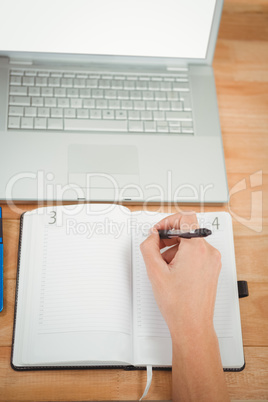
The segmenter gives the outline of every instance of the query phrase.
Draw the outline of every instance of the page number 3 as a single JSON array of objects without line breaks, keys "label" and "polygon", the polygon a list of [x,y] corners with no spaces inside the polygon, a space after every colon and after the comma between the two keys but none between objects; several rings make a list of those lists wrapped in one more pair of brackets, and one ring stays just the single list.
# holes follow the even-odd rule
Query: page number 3
[{"label": "page number 3", "polygon": [[51,215],[50,218],[51,222],[50,220],[49,224],[55,224],[56,220],[56,211],[53,211],[49,214]]}]

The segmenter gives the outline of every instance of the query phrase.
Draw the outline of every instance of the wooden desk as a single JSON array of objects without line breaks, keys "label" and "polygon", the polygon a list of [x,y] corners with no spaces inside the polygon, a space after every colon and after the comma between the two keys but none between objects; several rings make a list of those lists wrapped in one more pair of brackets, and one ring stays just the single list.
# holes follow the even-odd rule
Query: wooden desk
[{"label": "wooden desk", "polygon": [[[226,0],[224,7],[214,62],[215,75],[229,187],[231,189],[241,180],[246,179],[247,189],[236,193],[232,196],[229,204],[221,207],[205,207],[204,210],[227,210],[249,220],[251,213],[251,191],[263,191],[262,219],[257,220],[261,213],[261,205],[258,203],[251,221],[253,230],[233,219],[238,279],[248,280],[250,297],[240,301],[246,368],[242,373],[225,373],[227,383],[232,400],[268,400],[268,276],[267,261],[268,239],[268,204],[267,199],[268,185],[268,0]],[[18,373],[11,369],[10,362],[15,290],[19,225],[19,214],[10,210],[7,206],[3,206],[5,251],[4,258],[4,309],[0,316],[0,401],[78,401],[101,400],[137,400],[142,394],[146,380],[146,374],[140,371],[126,372],[122,370],[33,372]],[[153,383],[146,399],[157,400],[167,400],[171,398],[171,372],[155,372],[153,378]],[[249,175],[262,170],[262,185],[250,189]],[[19,205],[23,211],[34,208],[34,205]],[[260,232],[255,231],[261,222],[263,227]],[[162,211],[168,211],[166,206]],[[199,212],[200,207],[194,209]]]}]

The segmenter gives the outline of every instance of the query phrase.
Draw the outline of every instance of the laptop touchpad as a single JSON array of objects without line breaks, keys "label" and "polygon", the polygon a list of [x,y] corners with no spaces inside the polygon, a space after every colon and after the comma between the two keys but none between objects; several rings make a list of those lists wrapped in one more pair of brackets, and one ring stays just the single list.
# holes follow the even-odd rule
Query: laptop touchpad
[{"label": "laptop touchpad", "polygon": [[69,183],[77,185],[84,188],[122,188],[130,184],[139,185],[139,174],[138,151],[136,147],[131,145],[99,145],[73,144],[68,147],[68,161]]}]

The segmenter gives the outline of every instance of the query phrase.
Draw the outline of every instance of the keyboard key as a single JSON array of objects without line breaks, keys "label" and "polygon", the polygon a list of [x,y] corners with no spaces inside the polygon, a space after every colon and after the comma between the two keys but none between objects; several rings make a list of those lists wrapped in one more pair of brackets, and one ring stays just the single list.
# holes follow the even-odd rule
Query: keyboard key
[{"label": "keyboard key", "polygon": [[135,88],[135,83],[132,81],[124,81],[124,89],[129,90],[134,90]]},{"label": "keyboard key", "polygon": [[69,88],[73,87],[73,79],[71,78],[62,78],[61,81],[61,86],[65,88]]},{"label": "keyboard key", "polygon": [[148,88],[148,83],[145,81],[140,81],[140,80],[136,82],[136,90],[147,90]]},{"label": "keyboard key", "polygon": [[169,128],[169,132],[172,133],[180,133],[181,131],[181,130],[180,126],[170,126]]},{"label": "keyboard key", "polygon": [[108,102],[110,110],[111,109],[119,109],[120,107],[120,101],[116,100],[109,100]]},{"label": "keyboard key", "polygon": [[42,107],[44,104],[44,98],[38,97],[33,97],[32,100],[32,106]]},{"label": "keyboard key", "polygon": [[186,92],[183,92],[182,97],[183,103],[183,107],[185,111],[190,111],[192,110],[190,97],[190,93]]},{"label": "keyboard key", "polygon": [[91,90],[89,89],[80,89],[79,93],[81,98],[90,98],[91,96]]},{"label": "keyboard key", "polygon": [[27,86],[34,86],[35,82],[35,81],[34,77],[23,77],[22,81],[22,85]]},{"label": "keyboard key", "polygon": [[182,102],[177,101],[173,101],[172,103],[171,101],[171,110],[174,111],[179,111],[183,110],[183,106]]},{"label": "keyboard key", "polygon": [[149,90],[160,90],[160,83],[158,82],[150,81],[149,84]]},{"label": "keyboard key", "polygon": [[144,128],[145,132],[156,132],[156,122],[152,121],[145,121],[144,124]]},{"label": "keyboard key", "polygon": [[24,109],[23,107],[15,106],[10,106],[9,109],[9,116],[23,116]]},{"label": "keyboard key", "polygon": [[132,110],[134,111],[129,111],[128,114],[128,119],[131,120],[140,120],[140,113],[141,112],[137,111]]},{"label": "keyboard key", "polygon": [[91,109],[90,112],[90,118],[93,119],[101,119],[102,116],[101,111],[102,110]]},{"label": "keyboard key", "polygon": [[86,87],[91,88],[97,88],[98,86],[98,81],[95,79],[87,79],[86,82]]},{"label": "keyboard key", "polygon": [[29,71],[25,71],[24,75],[27,76],[31,77],[35,77],[37,74],[37,72],[33,70],[27,70]]},{"label": "keyboard key", "polygon": [[106,109],[108,108],[108,104],[107,100],[103,99],[99,100],[100,99],[96,100],[96,108],[99,109]]},{"label": "keyboard key", "polygon": [[158,123],[157,121],[157,132],[168,132],[169,130],[169,128],[167,122],[163,121],[159,121]]},{"label": "keyboard key", "polygon": [[140,113],[141,117],[141,120],[151,120],[153,119],[153,115],[151,111],[141,111]]},{"label": "keyboard key", "polygon": [[56,118],[62,118],[63,116],[63,109],[61,108],[51,108],[51,117]]},{"label": "keyboard key", "polygon": [[53,89],[51,88],[46,87],[42,87],[41,90],[41,96],[48,97],[52,97],[53,95]]},{"label": "keyboard key", "polygon": [[104,93],[103,90],[99,89],[92,89],[92,98],[97,98],[95,99],[99,98],[103,98]]},{"label": "keyboard key", "polygon": [[161,82],[160,87],[161,91],[170,91],[172,89],[172,85],[171,82],[169,82],[163,81],[165,82]]},{"label": "keyboard key", "polygon": [[124,110],[116,110],[116,119],[120,120],[123,119],[121,120],[127,119],[127,112]]},{"label": "keyboard key", "polygon": [[75,118],[76,114],[76,113],[75,109],[66,108],[65,110],[64,108],[64,117],[67,118]]},{"label": "keyboard key", "polygon": [[25,116],[30,117],[35,117],[37,115],[37,111],[36,107],[25,107],[24,114]]},{"label": "keyboard key", "polygon": [[146,104],[146,109],[149,110],[157,110],[157,102],[153,101],[147,101]]},{"label": "keyboard key", "polygon": [[41,90],[40,92],[40,87],[29,87],[28,92],[29,96],[40,96]]},{"label": "keyboard key", "polygon": [[88,109],[77,109],[77,118],[87,118],[89,117],[89,113]]},{"label": "keyboard key", "polygon": [[114,117],[114,111],[112,110],[103,110],[102,117],[103,115],[103,119],[114,119],[115,115]]},{"label": "keyboard key", "polygon": [[64,124],[65,130],[86,131],[105,131],[122,132],[127,131],[127,121],[119,120],[90,120],[65,119]]},{"label": "keyboard key", "polygon": [[62,130],[63,128],[63,119],[54,119],[51,118],[47,119],[47,128],[49,129]]},{"label": "keyboard key", "polygon": [[152,91],[143,91],[142,94],[142,99],[145,100],[154,100],[154,92]]},{"label": "keyboard key", "polygon": [[130,99],[134,100],[138,100],[142,99],[141,91],[130,91]]},{"label": "keyboard key", "polygon": [[42,77],[38,76],[40,77],[36,77],[36,86],[46,87],[47,85],[47,79],[46,77]]},{"label": "keyboard key", "polygon": [[78,98],[79,93],[78,89],[70,88],[68,88],[67,91],[67,97]]},{"label": "keyboard key", "polygon": [[62,77],[62,73],[60,72],[51,72],[50,76],[53,77]]},{"label": "keyboard key", "polygon": [[45,118],[40,118],[38,117],[34,119],[34,129],[46,129],[47,123],[47,119]]},{"label": "keyboard key", "polygon": [[54,95],[57,97],[66,97],[66,88],[55,88],[54,91]]},{"label": "keyboard key", "polygon": [[114,89],[123,89],[123,81],[121,80],[115,81],[117,80],[112,80],[111,83],[111,88]]},{"label": "keyboard key", "polygon": [[105,98],[108,99],[116,99],[117,95],[116,91],[114,90],[105,90],[104,93]]},{"label": "keyboard key", "polygon": [[110,81],[106,79],[100,79],[98,83],[98,87],[102,89],[109,89],[110,87]]},{"label": "keyboard key", "polygon": [[133,102],[128,100],[125,100],[121,101],[121,108],[124,109],[130,110],[133,109]]},{"label": "keyboard key", "polygon": [[23,70],[11,70],[11,75],[22,76],[23,76],[24,72]]},{"label": "keyboard key", "polygon": [[40,71],[37,73],[38,77],[49,77],[49,72],[45,71]]},{"label": "keyboard key", "polygon": [[38,111],[38,117],[49,117],[49,108],[48,108],[42,107],[44,108],[38,108],[37,113]]},{"label": "keyboard key", "polygon": [[137,110],[145,110],[145,102],[143,101],[134,101],[134,109]]},{"label": "keyboard key", "polygon": [[58,106],[56,104],[56,98],[52,98],[52,97],[50,98],[44,98],[45,106],[48,107],[54,107]]},{"label": "keyboard key", "polygon": [[93,99],[86,99],[84,100],[83,101],[83,107],[86,108],[91,108],[91,109],[95,108],[95,100]]},{"label": "keyboard key", "polygon": [[71,101],[67,98],[61,98],[57,99],[57,106],[61,108],[69,108],[70,102]]},{"label": "keyboard key", "polygon": [[117,94],[119,100],[120,99],[129,99],[129,93],[128,91],[120,90],[119,90]]},{"label": "keyboard key", "polygon": [[70,104],[71,108],[82,108],[82,99],[71,98],[71,102]]},{"label": "keyboard key", "polygon": [[31,117],[22,117],[21,120],[21,128],[24,129],[32,129],[33,127],[33,118]]},{"label": "keyboard key", "polygon": [[170,110],[170,102],[164,101],[162,101],[158,103],[159,110]]},{"label": "keyboard key", "polygon": [[75,76],[75,74],[70,72],[66,73],[63,74],[64,78],[74,78]]},{"label": "keyboard key", "polygon": [[19,76],[11,75],[10,78],[10,85],[21,85],[21,77]]},{"label": "keyboard key", "polygon": [[173,84],[172,82],[172,87],[173,91],[189,91],[189,83],[187,82],[174,82]]},{"label": "keyboard key", "polygon": [[10,96],[9,99],[9,104],[12,105],[31,106],[30,105],[30,97],[20,96]]},{"label": "keyboard key", "polygon": [[192,128],[193,126],[193,122],[191,121],[182,121],[181,124],[182,127],[185,128]]},{"label": "keyboard key", "polygon": [[166,112],[166,119],[167,121],[171,120],[186,121],[192,121],[192,117],[191,113],[187,112],[177,112],[173,111],[175,112]]},{"label": "keyboard key", "polygon": [[177,92],[168,91],[167,93],[166,91],[167,98],[168,100],[173,101],[178,101],[179,99],[179,93]]},{"label": "keyboard key", "polygon": [[73,84],[74,88],[85,88],[86,84],[86,80],[82,78],[75,78]]},{"label": "keyboard key", "polygon": [[154,98],[155,100],[164,101],[166,100],[166,96],[165,92],[157,91],[155,91],[154,94]]},{"label": "keyboard key", "polygon": [[128,122],[128,128],[130,132],[142,132],[143,130],[143,122],[141,121],[137,121],[133,120],[132,122],[132,120]]},{"label": "keyboard key", "polygon": [[154,111],[153,114],[153,119],[156,120],[164,120],[165,118],[165,113],[162,111]]},{"label": "keyboard key", "polygon": [[20,128],[20,117],[9,117],[8,122],[8,128]]},{"label": "keyboard key", "polygon": [[26,87],[18,86],[11,86],[9,91],[10,95],[25,95],[26,97],[27,93],[27,89]]}]

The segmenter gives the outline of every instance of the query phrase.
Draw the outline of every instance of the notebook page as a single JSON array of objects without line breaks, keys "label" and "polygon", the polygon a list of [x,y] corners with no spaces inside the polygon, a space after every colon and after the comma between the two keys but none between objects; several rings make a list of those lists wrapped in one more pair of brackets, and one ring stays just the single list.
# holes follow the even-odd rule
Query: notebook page
[{"label": "notebook page", "polygon": [[[35,287],[33,292],[31,313],[27,316],[30,335],[26,354],[31,364],[78,362],[85,364],[90,361],[121,362],[131,363],[132,355],[132,323],[131,314],[132,310],[131,293],[131,242],[127,232],[128,209],[116,206],[107,215],[99,212],[104,205],[91,204],[89,212],[88,205],[83,206],[78,214],[72,215],[71,209],[62,215],[62,207],[48,208],[41,214],[35,216],[41,229],[37,236],[36,246],[38,250],[39,260],[35,261],[36,265],[34,276]],[[55,216],[61,220],[60,224],[52,223]]]},{"label": "notebook page", "polygon": [[[135,364],[171,365],[172,359],[172,348],[169,330],[157,306],[139,247],[140,243],[146,238],[146,228],[145,221],[149,225],[153,225],[167,215],[151,215],[144,213],[133,215],[133,219],[137,221],[137,224],[140,228],[144,224],[145,231],[136,231],[133,235],[133,316],[134,349]],[[219,277],[216,301],[214,313],[214,326],[219,340],[223,365],[225,367],[229,367],[234,366],[238,361],[238,366],[243,359],[242,342],[239,308],[237,295],[236,274],[234,254],[232,250],[233,246],[233,237],[232,232],[231,219],[229,215],[221,212],[216,214],[214,213],[198,214],[200,225],[212,229],[213,233],[207,240],[222,253],[222,269]]]}]

